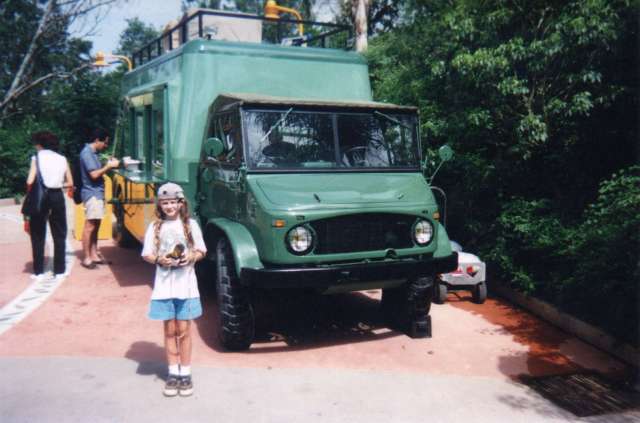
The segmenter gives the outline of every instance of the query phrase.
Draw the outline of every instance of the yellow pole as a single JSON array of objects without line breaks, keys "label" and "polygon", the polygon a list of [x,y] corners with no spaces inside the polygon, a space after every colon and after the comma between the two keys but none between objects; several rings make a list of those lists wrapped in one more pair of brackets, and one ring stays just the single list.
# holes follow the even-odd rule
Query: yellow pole
[{"label": "yellow pole", "polygon": [[[281,6],[277,5],[276,0],[268,0],[265,4],[264,9],[265,17],[273,19],[280,19],[279,12],[285,13],[289,13],[295,16],[298,21],[302,21],[302,17],[299,12],[294,9]],[[302,36],[304,35],[304,28],[302,23],[298,23],[298,27],[299,35]]]}]

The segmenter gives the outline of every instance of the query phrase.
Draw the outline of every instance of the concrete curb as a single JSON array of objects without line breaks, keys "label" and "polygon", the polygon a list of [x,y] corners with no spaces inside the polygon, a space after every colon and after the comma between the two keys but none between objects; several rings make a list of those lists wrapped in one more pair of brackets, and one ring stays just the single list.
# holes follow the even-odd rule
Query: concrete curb
[{"label": "concrete curb", "polygon": [[0,199],[0,206],[9,206],[19,204],[16,200],[15,198],[3,198],[5,199]]},{"label": "concrete curb", "polygon": [[605,351],[637,369],[640,369],[640,350],[628,344],[622,342],[609,335],[603,331],[568,314],[559,310],[554,306],[546,302],[524,294],[498,283],[493,283],[490,288],[490,292],[497,294],[522,307],[543,319],[586,342],[600,349]]}]

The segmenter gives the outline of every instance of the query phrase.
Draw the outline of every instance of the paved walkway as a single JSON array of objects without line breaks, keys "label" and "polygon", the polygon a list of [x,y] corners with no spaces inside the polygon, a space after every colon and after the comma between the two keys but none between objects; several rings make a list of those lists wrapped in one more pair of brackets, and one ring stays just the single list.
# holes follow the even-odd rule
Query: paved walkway
[{"label": "paved walkway", "polygon": [[[165,371],[160,324],[145,319],[153,268],[140,260],[137,251],[120,249],[110,242],[101,242],[101,251],[113,263],[91,271],[75,265],[69,277],[25,318],[0,335],[0,373],[6,382],[0,388],[0,422],[51,421],[114,422],[166,421],[174,416],[186,422],[204,420],[279,422],[317,421],[408,422],[588,421],[599,422],[640,422],[640,413],[635,412],[578,419],[518,382],[520,375],[541,376],[595,370],[615,378],[624,378],[627,370],[622,363],[502,301],[491,299],[481,306],[471,303],[467,295],[450,295],[448,304],[433,307],[434,338],[414,340],[383,326],[378,307],[379,291],[327,297],[272,298],[257,304],[258,325],[256,342],[247,353],[223,353],[217,340],[216,305],[209,295],[203,298],[205,314],[194,327],[194,380],[197,390],[192,398],[163,398],[161,392]],[[29,285],[30,249],[19,224],[8,216],[17,214],[16,208],[0,207],[0,305],[8,305]],[[80,250],[79,243],[72,241],[73,249]]]}]

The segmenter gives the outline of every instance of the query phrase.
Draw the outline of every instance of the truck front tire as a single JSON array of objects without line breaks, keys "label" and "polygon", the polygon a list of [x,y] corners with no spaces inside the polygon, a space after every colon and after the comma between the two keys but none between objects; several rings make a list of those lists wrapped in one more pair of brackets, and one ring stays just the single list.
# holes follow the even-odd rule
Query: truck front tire
[{"label": "truck front tire", "polygon": [[248,288],[241,285],[236,273],[233,255],[228,240],[224,237],[219,239],[216,248],[216,288],[219,312],[219,337],[224,349],[234,351],[248,350],[254,338],[255,324],[254,312],[250,301]]},{"label": "truck front tire", "polygon": [[412,338],[420,338],[431,337],[431,320],[429,315],[433,293],[434,278],[430,277],[421,277],[407,283],[401,287],[390,289],[383,289],[381,305],[382,311],[388,323],[392,326],[404,332]]}]

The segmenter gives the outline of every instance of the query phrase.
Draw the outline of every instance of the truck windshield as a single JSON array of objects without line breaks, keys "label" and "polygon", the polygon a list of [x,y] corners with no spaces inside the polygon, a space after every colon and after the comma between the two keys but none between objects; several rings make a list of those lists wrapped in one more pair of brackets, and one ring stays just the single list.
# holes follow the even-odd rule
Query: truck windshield
[{"label": "truck windshield", "polygon": [[290,109],[278,111],[253,109],[243,111],[243,116],[247,139],[247,159],[249,167],[253,169],[345,169],[362,170],[363,168],[380,169],[418,169],[419,159],[416,126],[417,122],[416,115],[373,111],[354,112],[294,111]]}]

